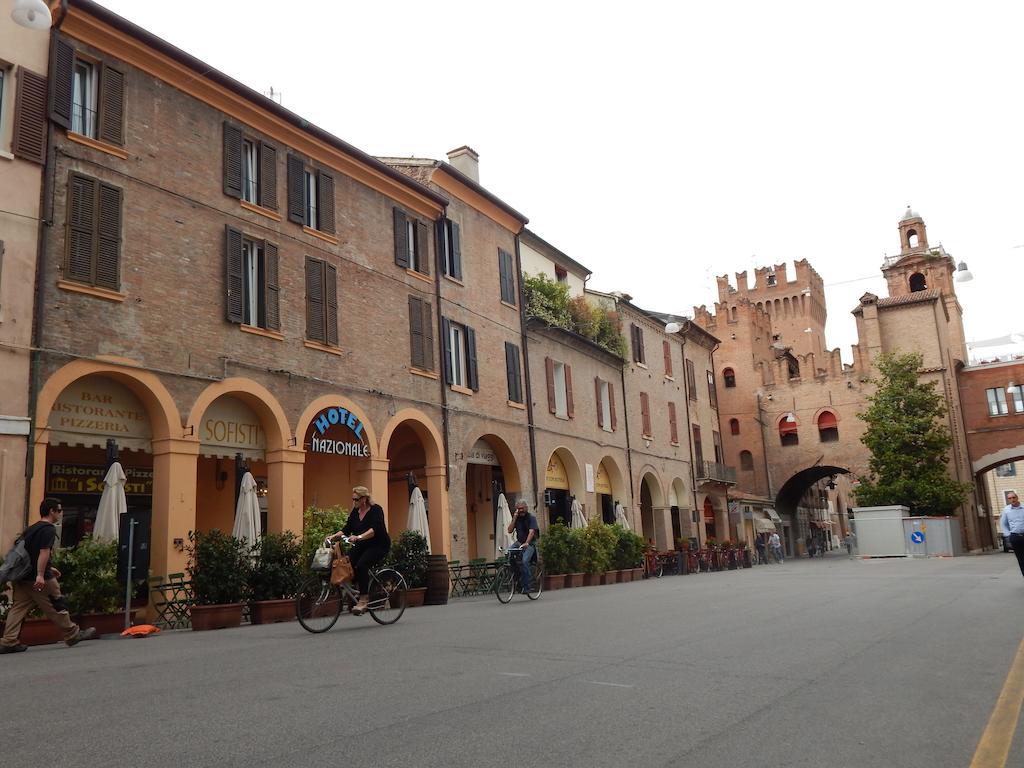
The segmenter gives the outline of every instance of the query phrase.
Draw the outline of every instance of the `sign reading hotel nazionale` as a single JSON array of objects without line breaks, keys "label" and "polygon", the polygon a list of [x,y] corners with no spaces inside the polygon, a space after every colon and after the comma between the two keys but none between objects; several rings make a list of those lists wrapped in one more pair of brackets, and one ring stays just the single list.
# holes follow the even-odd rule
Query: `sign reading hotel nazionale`
[{"label": "sign reading hotel nazionale", "polygon": [[312,422],[312,434],[307,450],[313,453],[317,453],[350,457],[365,458],[370,456],[370,448],[365,443],[362,423],[352,412],[340,407],[328,407],[319,412]]}]

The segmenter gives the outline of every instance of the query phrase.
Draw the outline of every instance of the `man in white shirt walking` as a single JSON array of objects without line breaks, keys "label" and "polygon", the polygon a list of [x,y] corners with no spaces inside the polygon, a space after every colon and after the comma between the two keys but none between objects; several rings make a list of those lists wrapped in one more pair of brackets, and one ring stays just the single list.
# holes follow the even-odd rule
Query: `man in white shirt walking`
[{"label": "man in white shirt walking", "polygon": [[1020,503],[1018,495],[1014,491],[1007,494],[1008,503],[1001,514],[1000,527],[1004,536],[1008,539],[1016,557],[1023,576],[1024,574],[1024,507]]}]

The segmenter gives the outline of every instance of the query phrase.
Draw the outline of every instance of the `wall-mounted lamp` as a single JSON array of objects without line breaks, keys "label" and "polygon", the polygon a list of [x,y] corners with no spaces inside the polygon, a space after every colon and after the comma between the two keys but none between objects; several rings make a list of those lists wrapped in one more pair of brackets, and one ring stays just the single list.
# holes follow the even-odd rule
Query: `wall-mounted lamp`
[{"label": "wall-mounted lamp", "polygon": [[795,415],[791,412],[788,412],[784,418],[785,423],[796,423]]},{"label": "wall-mounted lamp", "polygon": [[20,26],[31,29],[40,30],[49,29],[52,23],[52,19],[48,6],[41,0],[16,0],[11,15],[12,20]]},{"label": "wall-mounted lamp", "polygon": [[189,424],[186,429],[183,433],[182,437],[189,437],[194,436],[194,424]]},{"label": "wall-mounted lamp", "polygon": [[955,282],[968,282],[973,280],[973,276],[964,261],[960,261],[957,267],[954,278]]},{"label": "wall-mounted lamp", "polygon": [[826,486],[829,490],[835,490],[836,486],[835,479],[836,481],[836,475],[832,475],[829,480]]},{"label": "wall-mounted lamp", "polygon": [[173,546],[176,551],[182,552],[184,549],[184,545],[183,538],[173,538]]}]

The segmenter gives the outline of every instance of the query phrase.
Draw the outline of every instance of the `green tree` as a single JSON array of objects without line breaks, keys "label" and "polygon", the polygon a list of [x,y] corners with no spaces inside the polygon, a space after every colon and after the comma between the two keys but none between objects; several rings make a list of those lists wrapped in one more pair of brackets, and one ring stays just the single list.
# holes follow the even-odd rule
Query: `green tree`
[{"label": "green tree", "polygon": [[876,363],[881,377],[875,380],[878,389],[868,398],[869,406],[859,417],[868,425],[861,440],[871,452],[868,475],[860,477],[856,495],[858,503],[864,506],[905,505],[913,515],[951,515],[966,498],[971,486],[956,481],[949,475],[947,461],[952,441],[948,428],[940,421],[946,412],[942,397],[935,390],[935,382],[920,382],[918,375],[923,357],[917,353],[899,355],[890,353],[880,356]]}]

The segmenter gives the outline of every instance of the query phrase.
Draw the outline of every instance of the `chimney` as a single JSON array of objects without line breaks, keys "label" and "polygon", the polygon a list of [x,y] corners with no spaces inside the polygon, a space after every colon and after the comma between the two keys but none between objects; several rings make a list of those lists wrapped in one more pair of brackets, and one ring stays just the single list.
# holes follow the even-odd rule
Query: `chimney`
[{"label": "chimney", "polygon": [[458,148],[450,151],[447,154],[449,162],[452,166],[475,182],[479,184],[479,154],[468,146],[462,146]]}]

